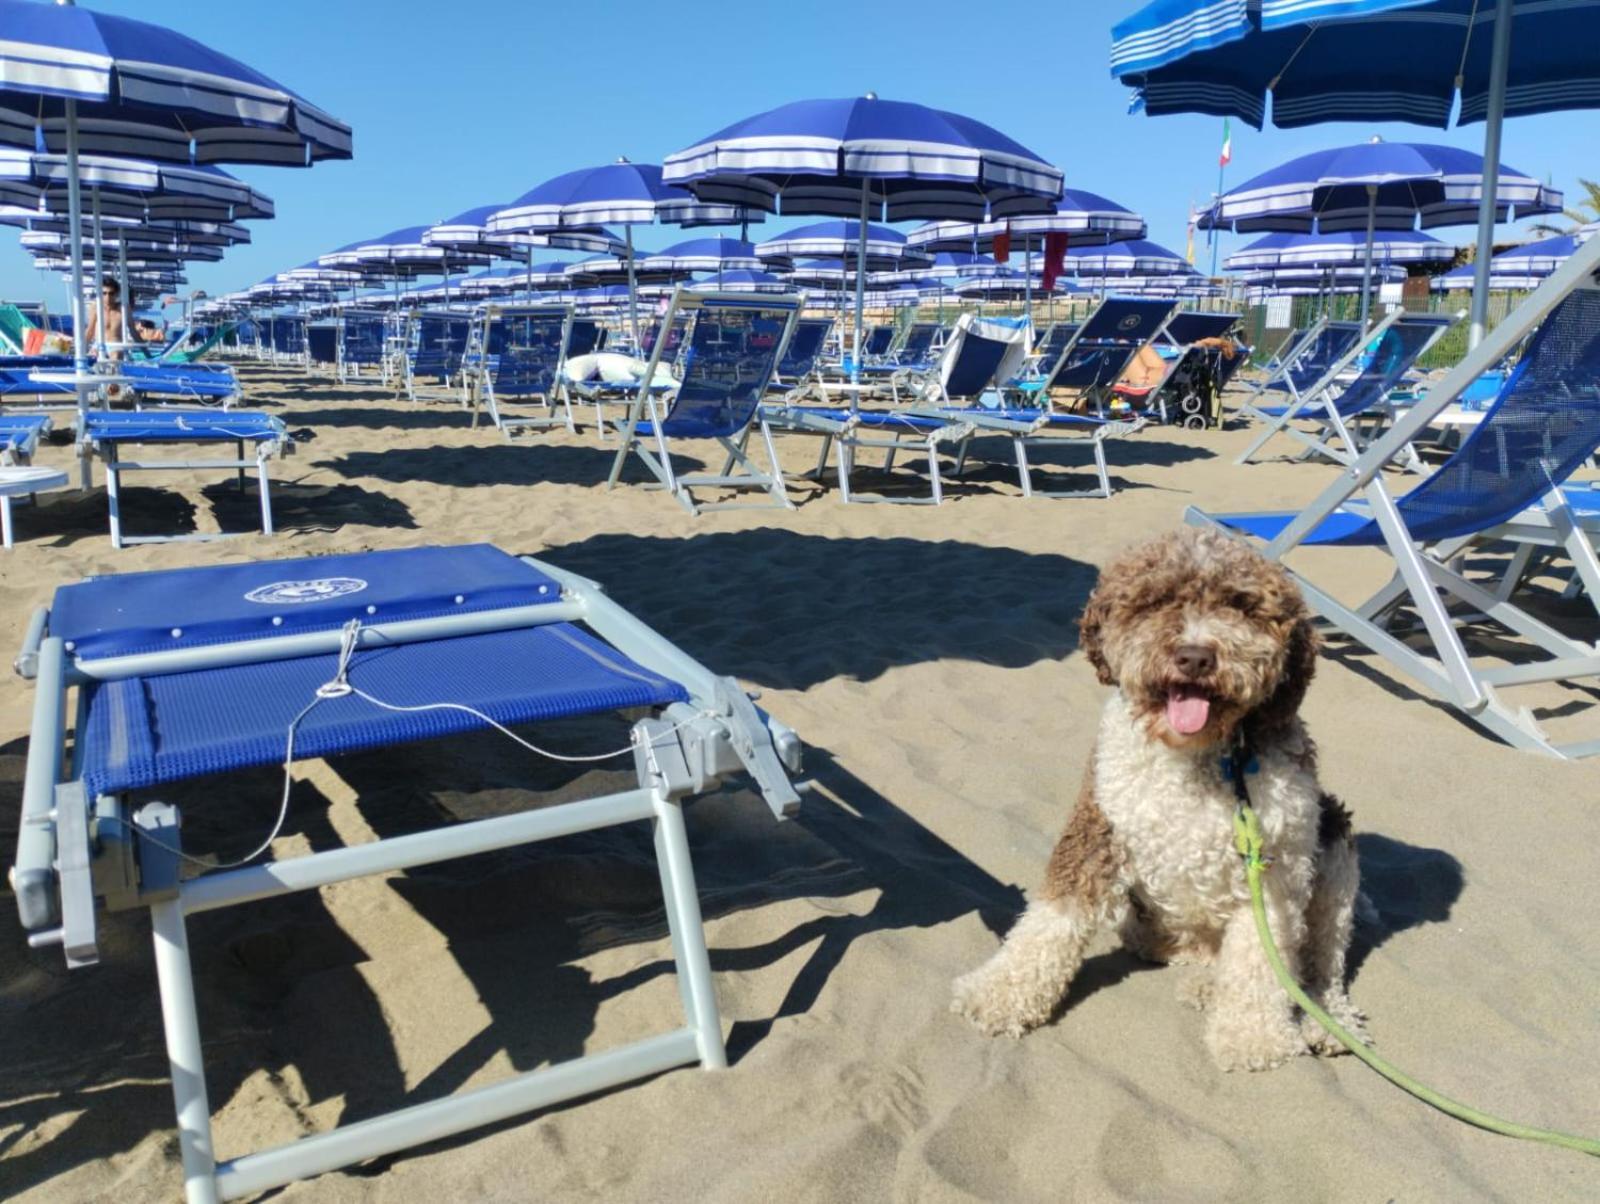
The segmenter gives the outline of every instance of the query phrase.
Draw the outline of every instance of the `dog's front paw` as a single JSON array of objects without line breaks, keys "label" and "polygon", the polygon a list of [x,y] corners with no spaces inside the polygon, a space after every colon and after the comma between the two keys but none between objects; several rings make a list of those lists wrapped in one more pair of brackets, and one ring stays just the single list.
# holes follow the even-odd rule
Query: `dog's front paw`
[{"label": "dog's front paw", "polygon": [[1214,979],[1210,972],[1196,972],[1184,976],[1180,979],[1176,992],[1176,997],[1180,1003],[1197,1011],[1206,1012],[1211,1006],[1214,990]]},{"label": "dog's front paw", "polygon": [[[1334,1021],[1341,1025],[1349,1034],[1365,1045],[1371,1044],[1365,1025],[1365,1017],[1341,991],[1317,1000]],[[1301,1032],[1312,1053],[1321,1056],[1337,1056],[1348,1052],[1348,1048],[1310,1015],[1301,1015]]]},{"label": "dog's front paw", "polygon": [[1237,1027],[1214,1025],[1207,1030],[1206,1039],[1208,1049],[1219,1068],[1228,1072],[1239,1070],[1259,1071],[1272,1069],[1308,1052],[1308,1046],[1298,1027],[1285,1021],[1265,1028],[1241,1029]]},{"label": "dog's front paw", "polygon": [[965,1017],[987,1035],[1018,1037],[1049,1019],[1051,1007],[1040,1007],[1035,996],[1016,981],[999,955],[994,960],[957,979],[954,984],[951,1010]]}]

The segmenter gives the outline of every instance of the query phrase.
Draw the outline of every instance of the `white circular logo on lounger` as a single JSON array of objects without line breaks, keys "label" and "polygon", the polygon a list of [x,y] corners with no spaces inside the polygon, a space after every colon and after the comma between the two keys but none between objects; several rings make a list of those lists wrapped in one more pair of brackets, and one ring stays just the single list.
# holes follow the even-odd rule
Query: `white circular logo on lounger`
[{"label": "white circular logo on lounger", "polygon": [[267,605],[289,605],[322,602],[357,593],[367,588],[367,581],[350,577],[331,577],[319,579],[280,581],[258,587],[243,595],[246,601]]},{"label": "white circular logo on lounger", "polygon": [[1118,329],[1125,332],[1133,329],[1140,325],[1143,318],[1139,315],[1129,315],[1121,319],[1118,325]]}]

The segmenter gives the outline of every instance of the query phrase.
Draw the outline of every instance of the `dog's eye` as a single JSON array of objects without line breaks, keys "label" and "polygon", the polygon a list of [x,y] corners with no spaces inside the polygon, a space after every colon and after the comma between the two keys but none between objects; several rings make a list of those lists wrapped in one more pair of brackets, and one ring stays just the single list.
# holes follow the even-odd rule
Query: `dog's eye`
[{"label": "dog's eye", "polygon": [[1229,596],[1227,603],[1229,607],[1246,614],[1253,609],[1256,603],[1255,597],[1249,593],[1235,592]]}]

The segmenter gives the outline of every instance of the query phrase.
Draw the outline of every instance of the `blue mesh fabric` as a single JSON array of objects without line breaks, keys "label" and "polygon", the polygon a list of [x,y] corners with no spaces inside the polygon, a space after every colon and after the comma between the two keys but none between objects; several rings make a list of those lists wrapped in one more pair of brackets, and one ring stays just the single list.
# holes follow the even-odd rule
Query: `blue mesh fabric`
[{"label": "blue mesh fabric", "polygon": [[303,317],[285,317],[281,316],[268,319],[268,332],[269,344],[276,353],[287,355],[298,355],[306,352],[306,341],[307,323]]},{"label": "blue mesh fabric", "polygon": [[1039,357],[1039,362],[1046,366],[1053,366],[1059,358],[1062,351],[1079,329],[1078,324],[1062,322],[1050,327],[1044,338],[1034,350]]},{"label": "blue mesh fabric", "polygon": [[85,436],[96,443],[129,441],[152,442],[259,441],[282,438],[283,427],[276,419],[262,412],[166,409],[137,411],[89,411],[86,417]]},{"label": "blue mesh fabric", "polygon": [[1349,352],[1359,338],[1361,332],[1358,323],[1334,322],[1323,327],[1306,350],[1289,367],[1283,380],[1276,381],[1267,387],[1286,391],[1291,383],[1297,392],[1303,392],[1320,381],[1328,372],[1332,365]]},{"label": "blue mesh fabric", "polygon": [[822,351],[833,324],[833,319],[802,319],[797,322],[778,368],[779,374],[785,381],[803,377],[810,373]]},{"label": "blue mesh fabric", "polygon": [[916,323],[911,327],[901,348],[898,357],[903,364],[920,364],[928,358],[939,326],[935,323]]},{"label": "blue mesh fabric", "polygon": [[337,361],[339,332],[335,326],[308,326],[307,333],[307,345],[311,362],[318,364],[332,364]]},{"label": "blue mesh fabric", "polygon": [[1080,343],[1066,359],[1060,362],[1048,385],[1052,389],[1085,390],[1111,384],[1119,378],[1138,348],[1137,344],[1119,344],[1102,346],[1086,345]]},{"label": "blue mesh fabric", "polygon": [[1357,375],[1331,403],[1340,416],[1351,417],[1377,405],[1398,385],[1440,330],[1452,324],[1452,318],[1428,315],[1410,315],[1401,318],[1383,332],[1376,345],[1368,350],[1367,359]]},{"label": "blue mesh fabric", "polygon": [[705,305],[694,311],[694,323],[683,352],[681,383],[660,426],[672,438],[702,438],[737,435],[750,422],[772,376],[785,327],[794,306],[753,302],[744,304]]},{"label": "blue mesh fabric", "polygon": [[486,342],[493,391],[498,396],[548,395],[552,391],[561,357],[567,314],[566,308],[557,306],[510,310],[495,314],[489,321]]},{"label": "blue mesh fabric", "polygon": [[1083,323],[1080,341],[1094,342],[1109,340],[1142,344],[1154,336],[1158,328],[1176,306],[1174,302],[1162,300],[1120,297],[1107,297]]},{"label": "blue mesh fabric", "polygon": [[[331,655],[122,681],[90,687],[79,755],[82,774],[91,792],[110,793],[282,762],[289,722],[336,673],[337,657]],[[353,657],[349,682],[392,705],[464,703],[509,726],[688,699],[683,687],[640,666],[572,624],[554,625],[364,651]],[[411,714],[388,712],[352,695],[323,701],[303,720],[296,735],[296,759],[321,757],[485,728],[482,720],[454,709]]]},{"label": "blue mesh fabric", "polygon": [[886,354],[892,342],[894,335],[894,328],[890,326],[877,326],[868,330],[862,351],[864,356],[880,357]]},{"label": "blue mesh fabric", "polygon": [[237,380],[230,371],[220,366],[152,362],[138,363],[125,361],[119,365],[118,372],[133,383],[133,388],[143,393],[187,395],[198,397],[230,397],[238,392]]},{"label": "blue mesh fabric", "polygon": [[488,544],[406,549],[107,575],[59,587],[51,604],[50,633],[64,640],[77,657],[86,660],[339,628],[352,618],[371,623],[412,620],[549,603],[561,599],[560,585],[538,569]]},{"label": "blue mesh fabric", "polygon": [[599,350],[603,343],[603,328],[594,320],[574,318],[570,327],[567,344],[567,356],[571,358],[586,355]]},{"label": "blue mesh fabric", "polygon": [[[660,361],[665,364],[674,364],[681,349],[684,335],[688,329],[689,319],[687,314],[679,314],[674,319],[671,329],[667,331]],[[641,356],[648,358],[653,355],[656,342],[661,336],[661,321],[646,324],[640,331]]]},{"label": "blue mesh fabric", "polygon": [[1166,328],[1165,334],[1176,345],[1185,346],[1205,338],[1219,338],[1228,332],[1238,321],[1238,315],[1181,311],[1173,316]]},{"label": "blue mesh fabric", "polygon": [[952,367],[945,382],[945,392],[951,398],[975,398],[993,383],[996,371],[1011,345],[999,340],[985,338],[969,330],[963,336],[956,363]]},{"label": "blue mesh fabric", "polygon": [[377,314],[346,314],[343,319],[343,356],[346,363],[355,364],[376,364],[382,361],[385,337],[384,316]]},{"label": "blue mesh fabric", "polygon": [[17,415],[3,414],[0,418],[0,451],[29,451],[51,423],[46,416]]},{"label": "blue mesh fabric", "polygon": [[[1493,406],[1452,457],[1396,503],[1414,539],[1426,543],[1480,532],[1507,521],[1545,496],[1600,447],[1600,288],[1574,290],[1549,316],[1532,339]],[[1375,521],[1356,515],[1338,514],[1323,522],[1305,542],[1311,544],[1380,545],[1384,539]],[[1270,539],[1293,515],[1221,515],[1227,524]]]},{"label": "blue mesh fabric", "polygon": [[468,341],[471,321],[464,315],[433,313],[422,313],[417,320],[416,348],[412,365],[413,372],[418,375],[444,377],[459,372]]}]

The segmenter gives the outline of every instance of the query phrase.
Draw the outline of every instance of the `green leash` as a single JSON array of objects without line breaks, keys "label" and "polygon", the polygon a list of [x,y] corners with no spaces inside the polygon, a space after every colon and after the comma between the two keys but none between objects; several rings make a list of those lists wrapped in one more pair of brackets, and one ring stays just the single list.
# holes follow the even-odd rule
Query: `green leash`
[{"label": "green leash", "polygon": [[1263,855],[1263,838],[1259,818],[1250,805],[1244,784],[1245,757],[1235,754],[1232,774],[1239,802],[1234,819],[1235,845],[1244,861],[1256,927],[1268,960],[1279,982],[1295,1002],[1359,1059],[1397,1086],[1440,1111],[1479,1128],[1510,1137],[1541,1142],[1600,1157],[1600,1140],[1532,1127],[1506,1121],[1450,1099],[1399,1070],[1343,1028],[1303,990],[1285,964],[1269,930],[1261,876],[1269,862]]}]

